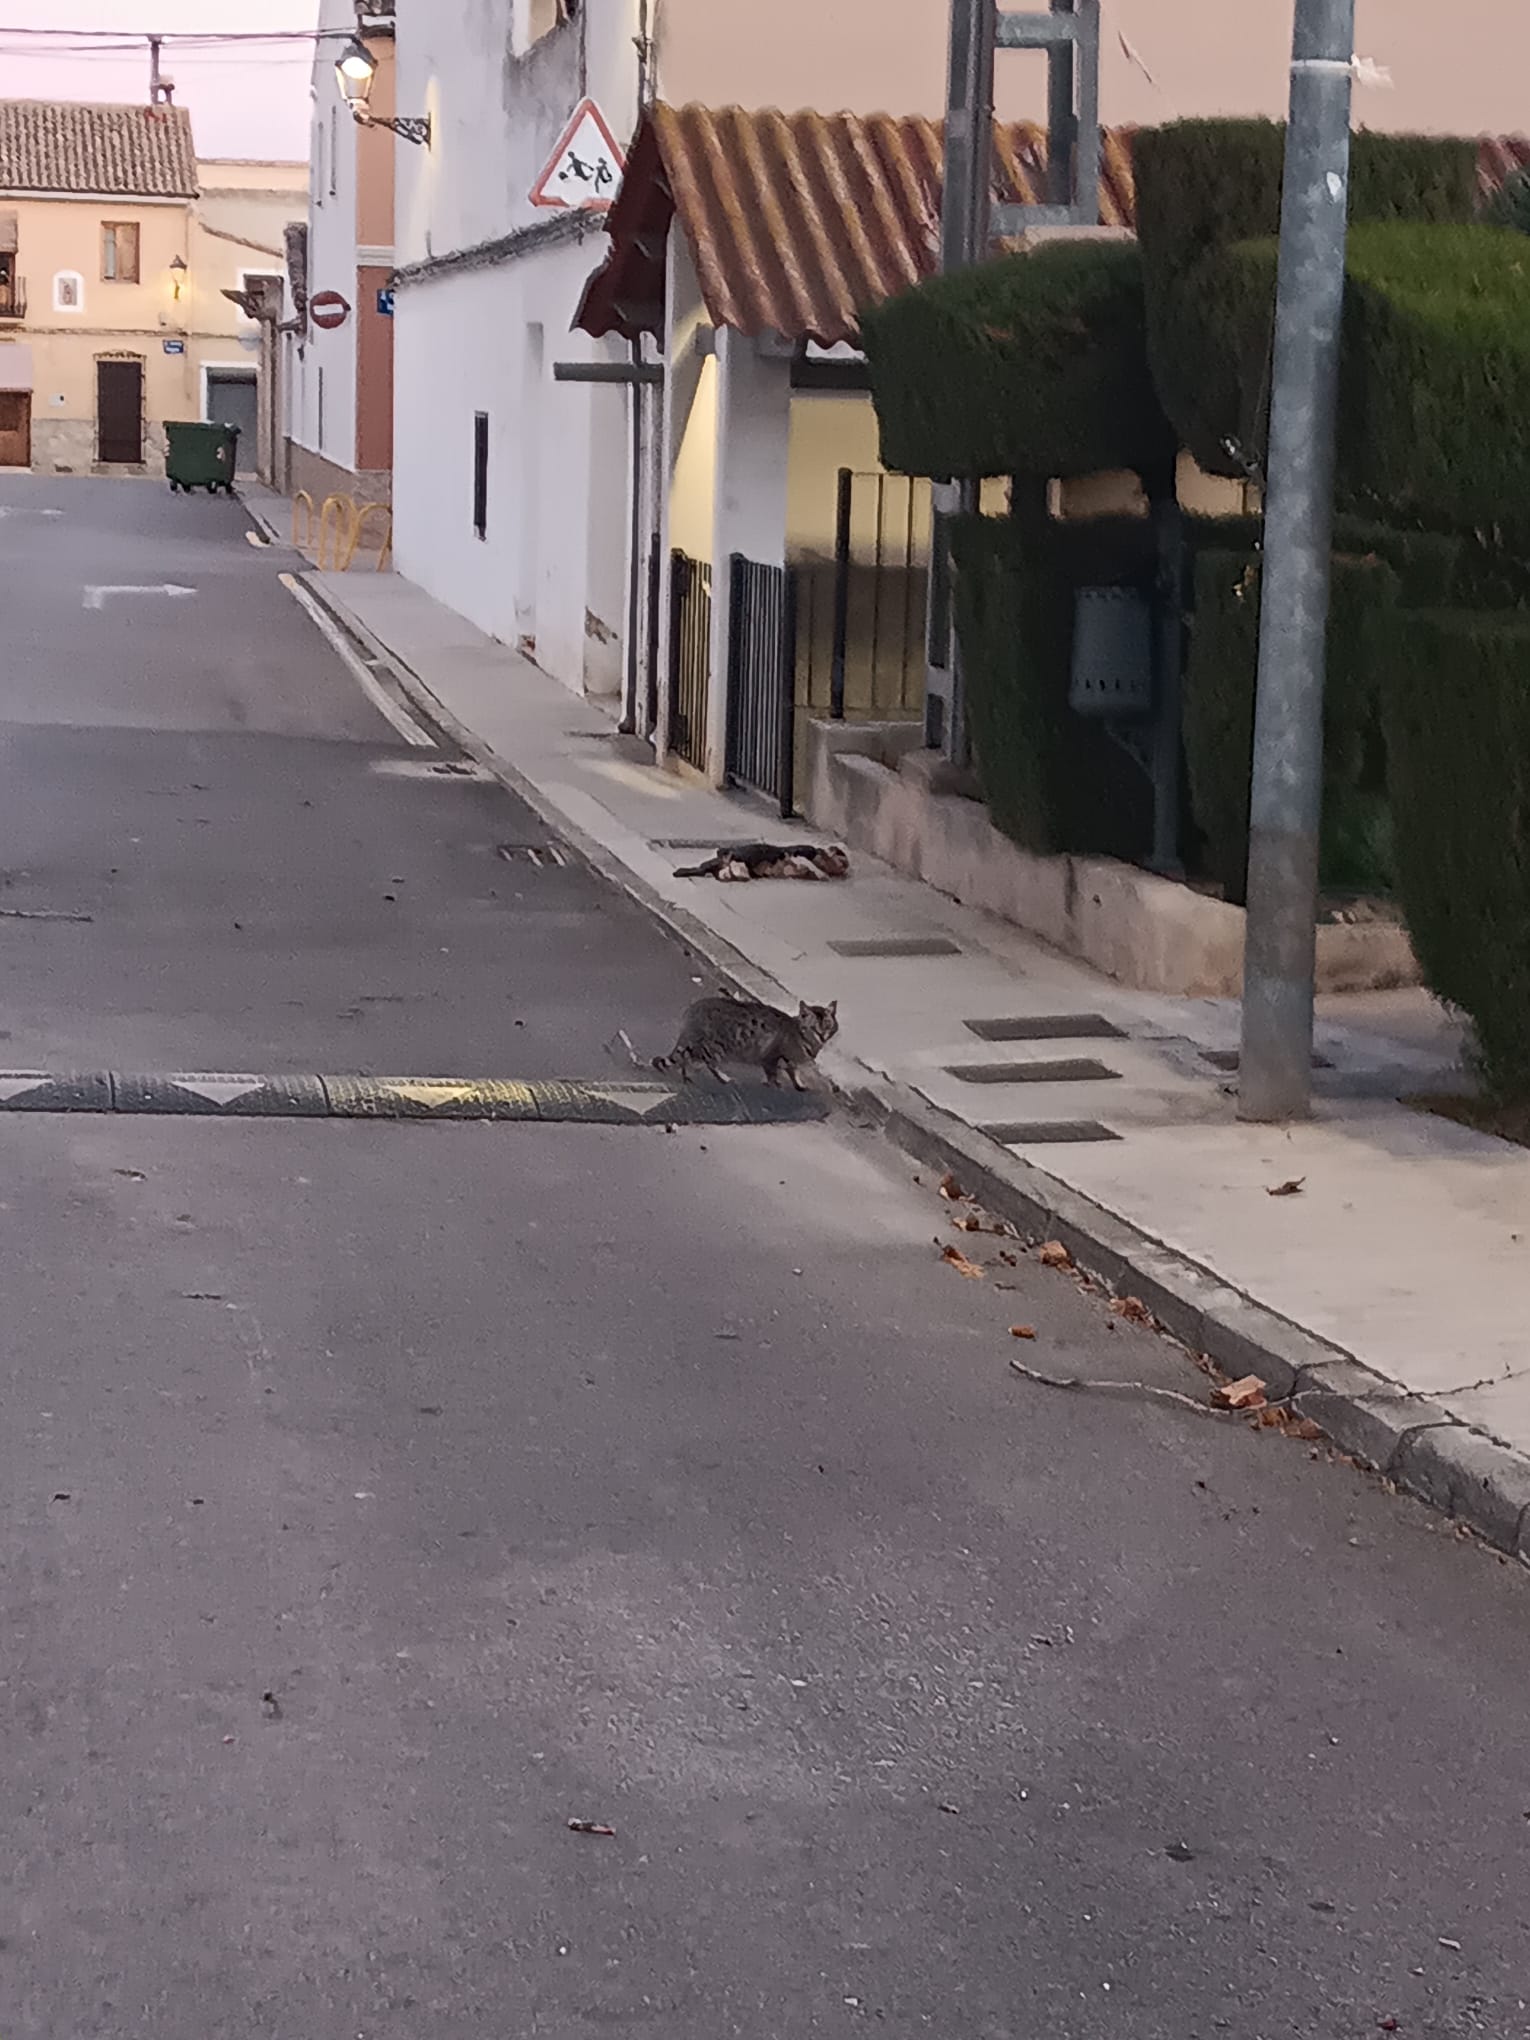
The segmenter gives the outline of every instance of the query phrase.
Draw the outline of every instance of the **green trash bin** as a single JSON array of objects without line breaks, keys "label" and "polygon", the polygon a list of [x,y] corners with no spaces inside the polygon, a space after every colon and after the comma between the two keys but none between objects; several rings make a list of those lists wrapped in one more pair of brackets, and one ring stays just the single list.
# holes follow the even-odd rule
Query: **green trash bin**
[{"label": "green trash bin", "polygon": [[166,470],[172,492],[205,488],[210,494],[220,489],[231,496],[234,492],[239,428],[218,422],[166,421],[167,447]]}]

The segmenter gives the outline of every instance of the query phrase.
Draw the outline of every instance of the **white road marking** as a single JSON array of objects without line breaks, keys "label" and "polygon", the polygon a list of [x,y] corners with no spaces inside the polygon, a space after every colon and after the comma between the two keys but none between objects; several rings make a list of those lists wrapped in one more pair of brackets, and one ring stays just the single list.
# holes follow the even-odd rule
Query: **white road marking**
[{"label": "white road marking", "polygon": [[293,575],[284,572],[277,578],[305,611],[342,660],[367,697],[405,741],[418,748],[438,749],[435,739],[415,721],[382,687],[357,654],[345,635]]},{"label": "white road marking", "polygon": [[220,1106],[225,1106],[239,1098],[258,1092],[263,1088],[263,1080],[257,1077],[231,1077],[224,1079],[202,1078],[177,1078],[171,1080],[178,1089],[194,1094]]},{"label": "white road marking", "polygon": [[35,516],[53,519],[63,517],[65,513],[61,508],[6,505],[0,505],[0,519],[15,516]]},{"label": "white road marking", "polygon": [[247,543],[256,548],[266,548],[270,542],[267,538],[254,530],[246,530],[245,535]]},{"label": "white road marking", "polygon": [[155,595],[175,599],[193,598],[197,593],[196,589],[175,584],[149,585],[121,585],[87,586],[84,593],[83,607],[90,610],[104,610],[107,599],[114,596]]}]

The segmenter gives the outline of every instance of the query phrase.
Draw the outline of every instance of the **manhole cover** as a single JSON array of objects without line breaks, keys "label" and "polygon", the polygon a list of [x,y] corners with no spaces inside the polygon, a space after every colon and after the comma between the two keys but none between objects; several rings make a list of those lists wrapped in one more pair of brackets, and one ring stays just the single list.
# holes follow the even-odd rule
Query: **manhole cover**
[{"label": "manhole cover", "polygon": [[496,846],[496,855],[507,862],[528,864],[537,868],[553,867],[566,868],[571,860],[563,850],[552,844],[525,844],[503,843]]},{"label": "manhole cover", "polygon": [[855,939],[829,942],[827,946],[835,953],[846,958],[919,958],[961,954],[959,945],[948,938],[920,938]]},{"label": "manhole cover", "polygon": [[1015,1084],[1061,1082],[1080,1082],[1118,1079],[1119,1073],[1088,1057],[1050,1060],[949,1066],[946,1073],[963,1082],[977,1084]]},{"label": "manhole cover", "polygon": [[1122,1030],[1100,1014],[1073,1014],[969,1019],[963,1023],[969,1031],[983,1040],[992,1042],[1092,1038],[1124,1038]]},{"label": "manhole cover", "polygon": [[1012,1122],[980,1125],[977,1130],[998,1143],[1011,1146],[1053,1144],[1078,1144],[1119,1141],[1122,1136],[1098,1122],[1079,1120],[1046,1122]]}]

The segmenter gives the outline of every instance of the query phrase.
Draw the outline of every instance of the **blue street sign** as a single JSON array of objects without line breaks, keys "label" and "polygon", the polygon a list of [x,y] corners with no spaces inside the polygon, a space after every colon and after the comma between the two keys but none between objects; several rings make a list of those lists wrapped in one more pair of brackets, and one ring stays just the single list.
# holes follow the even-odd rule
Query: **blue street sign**
[{"label": "blue street sign", "polygon": [[186,348],[186,342],[181,339],[168,339],[163,342],[163,350],[166,355],[184,355]]}]

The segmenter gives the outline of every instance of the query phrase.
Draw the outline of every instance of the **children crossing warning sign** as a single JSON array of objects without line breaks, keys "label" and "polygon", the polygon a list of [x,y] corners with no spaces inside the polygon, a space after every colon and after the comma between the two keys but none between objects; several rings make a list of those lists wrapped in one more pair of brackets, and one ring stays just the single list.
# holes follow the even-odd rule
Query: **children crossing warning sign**
[{"label": "children crossing warning sign", "polygon": [[624,158],[601,111],[593,99],[584,98],[575,110],[529,197],[533,205],[555,209],[608,208],[618,193],[624,169]]}]

